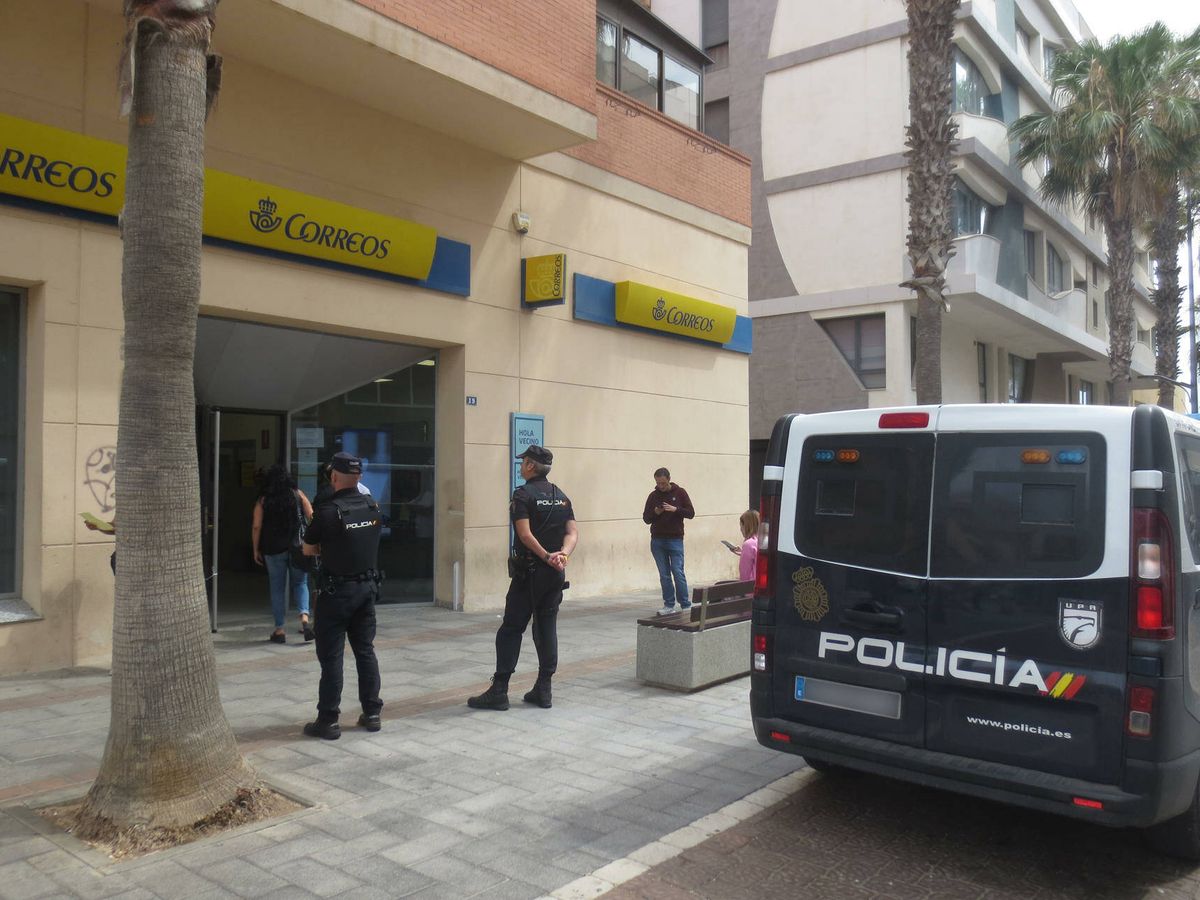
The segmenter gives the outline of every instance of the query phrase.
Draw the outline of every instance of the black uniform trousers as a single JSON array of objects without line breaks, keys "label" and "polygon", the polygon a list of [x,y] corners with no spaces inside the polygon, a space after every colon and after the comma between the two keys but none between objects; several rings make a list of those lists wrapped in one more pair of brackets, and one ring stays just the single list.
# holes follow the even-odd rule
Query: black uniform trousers
[{"label": "black uniform trousers", "polygon": [[534,569],[524,578],[512,580],[507,594],[503,620],[496,637],[497,663],[497,675],[510,676],[516,669],[524,632],[532,617],[533,623],[532,632],[539,663],[539,674],[552,675],[556,671],[558,658],[557,633],[557,613],[562,601],[565,574],[539,562],[534,562]]},{"label": "black uniform trousers", "polygon": [[378,715],[381,709],[379,668],[373,645],[376,632],[375,606],[379,587],[372,581],[359,582],[344,582],[330,589],[322,589],[317,597],[315,628],[316,654],[321,666],[318,706],[318,721],[337,721],[340,713],[340,703],[343,686],[344,647],[348,638],[356,662],[360,702],[364,715]]}]

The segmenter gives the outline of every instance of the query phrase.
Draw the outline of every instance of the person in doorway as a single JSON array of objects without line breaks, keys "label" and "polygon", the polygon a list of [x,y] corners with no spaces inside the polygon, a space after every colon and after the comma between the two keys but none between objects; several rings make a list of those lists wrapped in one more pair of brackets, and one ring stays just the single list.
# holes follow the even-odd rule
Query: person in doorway
[{"label": "person in doorway", "polygon": [[330,475],[334,492],[317,504],[312,521],[304,535],[304,554],[321,557],[316,606],[316,649],[321,668],[316,720],[304,725],[303,734],[335,741],[341,734],[339,722],[343,677],[344,650],[347,638],[355,658],[361,709],[358,724],[373,733],[381,729],[380,673],[373,645],[376,632],[376,605],[382,578],[377,566],[379,544],[382,531],[382,516],[379,506],[369,495],[358,492],[362,468],[361,459],[340,451],[333,456]]},{"label": "person in doorway", "polygon": [[675,612],[675,603],[682,611],[691,607],[684,570],[684,520],[694,518],[695,513],[687,491],[670,480],[670,471],[664,467],[654,471],[655,488],[650,493],[644,506],[643,521],[650,525],[651,551],[659,572],[664,605],[657,615],[667,615]]},{"label": "person in doorway", "polygon": [[547,479],[553,460],[552,451],[532,444],[516,458],[521,460],[520,474],[526,483],[515,490],[510,505],[510,517],[518,540],[510,559],[510,584],[506,597],[503,620],[496,636],[496,669],[490,686],[484,693],[468,698],[468,706],[477,709],[508,710],[508,682],[516,668],[524,631],[532,617],[534,642],[538,658],[538,675],[534,688],[524,695],[523,701],[545,708],[552,707],[551,680],[556,671],[558,658],[556,621],[563,596],[566,566],[578,540],[578,532],[571,500]]},{"label": "person in doorway", "polygon": [[262,490],[254,505],[252,524],[252,548],[255,562],[267,569],[274,622],[274,630],[268,639],[275,643],[286,643],[285,623],[288,606],[289,582],[291,596],[300,618],[300,631],[306,642],[314,639],[315,635],[310,623],[310,597],[307,573],[291,564],[290,549],[304,525],[312,517],[312,506],[303,491],[299,490],[287,469],[279,464],[275,464],[267,471]]},{"label": "person in doorway", "polygon": [[740,547],[735,547],[734,551],[739,557],[739,581],[752,581],[755,577],[755,569],[758,551],[758,540],[757,535],[761,518],[756,510],[748,509],[738,518],[743,541]]}]

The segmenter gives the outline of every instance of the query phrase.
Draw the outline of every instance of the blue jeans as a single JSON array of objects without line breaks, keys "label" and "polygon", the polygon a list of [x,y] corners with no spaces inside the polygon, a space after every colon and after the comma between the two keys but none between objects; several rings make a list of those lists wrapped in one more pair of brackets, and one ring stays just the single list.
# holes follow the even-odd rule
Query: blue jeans
[{"label": "blue jeans", "polygon": [[660,577],[664,606],[673,608],[677,601],[681,609],[687,609],[691,605],[688,594],[688,588],[684,572],[684,538],[657,538],[651,537],[651,552],[657,565]]},{"label": "blue jeans", "polygon": [[310,607],[308,577],[304,571],[290,565],[289,551],[276,554],[263,555],[269,579],[271,602],[275,626],[280,629],[284,626],[288,604],[287,591],[289,574],[292,596],[299,614],[309,614]]}]

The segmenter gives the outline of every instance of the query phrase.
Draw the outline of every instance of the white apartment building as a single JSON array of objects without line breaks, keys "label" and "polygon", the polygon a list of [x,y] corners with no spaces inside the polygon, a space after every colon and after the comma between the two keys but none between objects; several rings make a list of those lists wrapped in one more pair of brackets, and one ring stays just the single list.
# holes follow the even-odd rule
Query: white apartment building
[{"label": "white apartment building", "polygon": [[[715,62],[705,78],[705,130],[753,159],[753,219],[749,295],[755,342],[750,364],[751,485],[773,423],[781,413],[912,404],[915,300],[900,284],[907,277],[905,127],[908,121],[907,20],[903,0],[703,0],[697,22],[701,45]],[[943,395],[945,402],[1105,402],[1107,394],[1106,252],[1102,225],[1075,211],[1046,204],[1037,193],[1042,172],[1018,168],[1006,128],[1020,116],[1053,104],[1044,74],[1055,53],[1093,35],[1069,0],[966,0],[956,28],[955,119],[958,125],[955,252],[949,271],[950,308],[943,325]],[[1135,376],[1153,373],[1149,257],[1142,243],[1135,271],[1143,297],[1136,303]],[[677,0],[661,0],[653,9],[687,6]]]}]

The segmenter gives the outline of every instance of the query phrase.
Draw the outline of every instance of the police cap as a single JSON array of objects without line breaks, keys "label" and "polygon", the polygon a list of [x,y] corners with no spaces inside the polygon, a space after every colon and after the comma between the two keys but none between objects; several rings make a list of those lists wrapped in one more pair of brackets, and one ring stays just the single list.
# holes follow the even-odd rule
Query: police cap
[{"label": "police cap", "polygon": [[360,475],[362,472],[362,463],[359,458],[351,454],[344,452],[337,452],[333,457],[330,465],[333,471],[339,472],[343,474],[349,474]]},{"label": "police cap", "polygon": [[553,456],[552,452],[545,448],[538,445],[529,445],[523,452],[516,457],[518,459],[528,458],[534,462],[546,465],[551,465],[553,460]]}]

